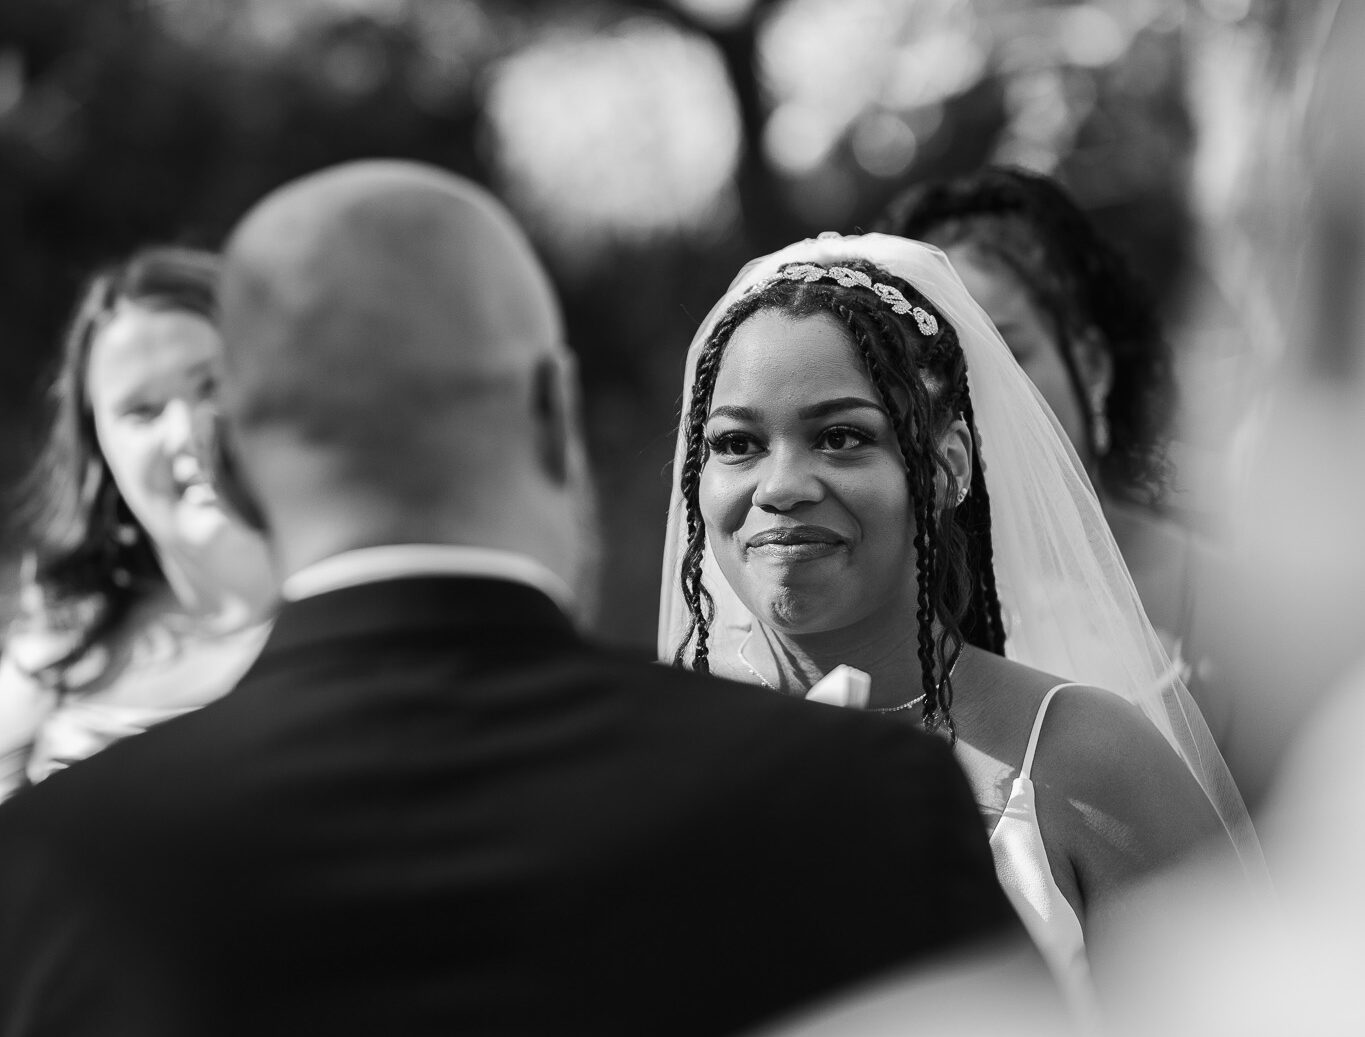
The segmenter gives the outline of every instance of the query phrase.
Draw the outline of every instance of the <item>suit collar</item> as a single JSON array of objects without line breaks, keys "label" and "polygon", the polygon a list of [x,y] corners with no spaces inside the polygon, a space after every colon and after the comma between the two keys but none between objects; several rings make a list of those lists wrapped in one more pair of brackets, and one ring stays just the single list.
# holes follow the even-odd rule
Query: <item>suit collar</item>
[{"label": "suit collar", "polygon": [[429,543],[397,543],[351,549],[318,561],[290,575],[283,583],[282,592],[286,600],[295,601],[326,592],[375,581],[419,576],[452,575],[509,580],[532,586],[553,599],[563,610],[572,612],[574,594],[562,579],[541,562],[523,553],[472,545]]},{"label": "suit collar", "polygon": [[578,640],[569,617],[546,594],[523,583],[471,576],[423,575],[358,584],[283,603],[263,654],[375,634],[447,629],[453,634],[474,634],[515,629],[542,643],[548,640],[568,644]]}]

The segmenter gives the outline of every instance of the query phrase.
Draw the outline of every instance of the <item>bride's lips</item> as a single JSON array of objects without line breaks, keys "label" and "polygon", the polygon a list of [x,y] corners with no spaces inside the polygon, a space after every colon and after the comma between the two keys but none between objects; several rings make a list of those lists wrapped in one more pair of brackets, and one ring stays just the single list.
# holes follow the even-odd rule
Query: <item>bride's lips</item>
[{"label": "bride's lips", "polygon": [[826,556],[839,550],[844,544],[843,538],[828,528],[809,525],[783,527],[774,527],[755,534],[747,541],[747,549],[786,560],[809,560]]}]

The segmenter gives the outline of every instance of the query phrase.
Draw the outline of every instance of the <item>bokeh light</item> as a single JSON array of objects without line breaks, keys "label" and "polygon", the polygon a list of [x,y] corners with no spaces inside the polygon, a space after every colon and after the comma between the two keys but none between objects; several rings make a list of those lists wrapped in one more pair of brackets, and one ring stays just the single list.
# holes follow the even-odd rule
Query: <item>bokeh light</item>
[{"label": "bokeh light", "polygon": [[852,152],[861,167],[874,175],[894,178],[905,172],[914,160],[918,147],[918,140],[913,129],[899,115],[885,111],[871,111],[860,118],[854,126],[850,141]]},{"label": "bokeh light", "polygon": [[[789,0],[776,7],[760,28],[757,57],[761,80],[770,100],[771,111],[761,143],[771,164],[790,180],[790,195],[808,220],[827,226],[847,216],[856,187],[848,171],[829,170],[847,155],[862,173],[885,179],[901,178],[911,169],[925,141],[940,129],[944,102],[978,84],[986,70],[987,54],[973,5],[962,0],[850,0],[835,6],[815,0]],[[844,191],[840,198],[823,197],[834,186]]]},{"label": "bokeh light", "polygon": [[1087,67],[1100,67],[1119,60],[1130,41],[1130,34],[1112,13],[1097,5],[1088,4],[1078,6],[1059,15],[1057,21],[1057,40],[1059,48],[1070,63]]},{"label": "bokeh light", "polygon": [[738,110],[721,57],[712,44],[654,17],[625,19],[607,31],[573,33],[560,29],[496,64],[487,90],[486,115],[492,136],[497,170],[510,200],[544,236],[553,253],[582,260],[610,241],[639,242],[659,235],[704,231],[723,215],[739,154],[741,134]]},{"label": "bokeh light", "polygon": [[723,31],[731,29],[743,23],[751,16],[757,0],[672,0],[674,7],[713,29]]}]

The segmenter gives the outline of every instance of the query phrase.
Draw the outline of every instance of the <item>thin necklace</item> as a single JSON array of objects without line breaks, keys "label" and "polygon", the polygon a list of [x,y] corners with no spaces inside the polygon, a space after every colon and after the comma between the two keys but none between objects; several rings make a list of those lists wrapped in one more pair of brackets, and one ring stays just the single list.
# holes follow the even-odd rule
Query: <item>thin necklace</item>
[{"label": "thin necklace", "polygon": [[748,633],[737,649],[737,655],[739,660],[764,687],[774,691],[778,691],[775,685],[769,682],[748,660],[744,651],[752,637],[754,632],[752,626]]},{"label": "thin necklace", "polygon": [[890,713],[908,709],[922,702],[926,696],[924,692],[916,697],[901,704],[891,707],[870,707],[867,711],[871,712],[886,713]]},{"label": "thin necklace", "polygon": [[[745,654],[745,649],[754,634],[752,628],[737,649],[738,659],[763,686],[774,691],[780,690],[770,682],[750,663]],[[926,695],[922,692],[920,695],[896,706],[869,708],[869,712],[887,713],[900,711],[911,708],[924,700]],[[954,659],[947,676],[951,680],[961,656],[960,650],[958,654]]]},{"label": "thin necklace", "polygon": [[[922,702],[926,698],[926,693],[921,693],[920,695],[896,706],[886,707],[869,708],[868,712],[890,713],[908,709]],[[960,650],[950,666],[946,680],[950,680],[954,674],[957,664],[961,657]]]}]

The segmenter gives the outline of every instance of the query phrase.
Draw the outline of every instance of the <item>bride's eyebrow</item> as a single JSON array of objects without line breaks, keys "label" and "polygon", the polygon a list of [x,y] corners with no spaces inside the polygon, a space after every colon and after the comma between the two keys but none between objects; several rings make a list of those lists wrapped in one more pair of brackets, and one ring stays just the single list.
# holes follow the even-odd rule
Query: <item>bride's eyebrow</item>
[{"label": "bride's eyebrow", "polygon": [[718,417],[729,418],[738,421],[755,422],[759,420],[758,412],[748,407],[733,405],[722,405],[711,410],[708,414],[706,420],[709,421]]},{"label": "bride's eyebrow", "polygon": [[887,411],[880,403],[864,398],[850,396],[837,398],[810,405],[798,411],[798,417],[804,420],[825,417],[832,413],[854,409],[871,409],[889,418]]}]

